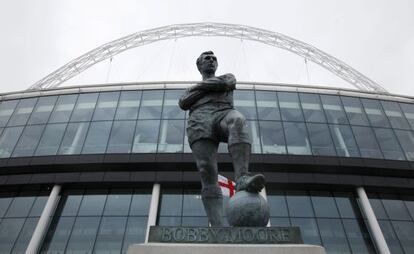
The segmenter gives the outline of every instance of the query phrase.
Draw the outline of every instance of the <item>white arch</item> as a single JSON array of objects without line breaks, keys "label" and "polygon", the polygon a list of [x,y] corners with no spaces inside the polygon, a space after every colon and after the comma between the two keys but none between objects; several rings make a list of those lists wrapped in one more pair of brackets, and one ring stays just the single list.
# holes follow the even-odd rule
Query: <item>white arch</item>
[{"label": "white arch", "polygon": [[40,80],[31,86],[28,90],[47,89],[57,87],[62,83],[79,74],[90,67],[99,62],[114,56],[126,50],[163,40],[197,36],[218,36],[236,38],[247,40],[255,41],[290,51],[311,61],[323,67],[337,76],[343,79],[358,89],[368,91],[374,91],[380,93],[388,93],[385,89],[356,70],[338,59],[310,45],[279,33],[252,27],[241,25],[217,23],[192,23],[186,24],[171,25],[143,31],[126,36],[105,44],[90,51],[71,61]]}]

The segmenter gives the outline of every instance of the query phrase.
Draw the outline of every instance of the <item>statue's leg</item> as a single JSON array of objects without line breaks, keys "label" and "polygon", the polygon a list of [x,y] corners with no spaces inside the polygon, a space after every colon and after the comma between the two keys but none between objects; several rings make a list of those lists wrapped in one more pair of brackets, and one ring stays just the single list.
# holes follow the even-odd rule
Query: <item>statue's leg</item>
[{"label": "statue's leg", "polygon": [[250,138],[248,132],[245,118],[241,113],[235,110],[232,110],[226,115],[220,123],[220,127],[228,136],[228,149],[232,160],[235,173],[236,186],[236,190],[246,190],[255,192],[259,192],[264,186],[264,176],[260,174],[252,176],[249,172],[249,164],[251,149]]},{"label": "statue's leg", "polygon": [[218,184],[217,150],[218,143],[208,139],[202,139],[195,142],[191,145],[192,151],[195,158],[197,167],[200,173],[202,186],[201,195],[204,207],[208,217],[211,226],[224,226],[223,213],[223,198],[222,194],[221,189]]}]

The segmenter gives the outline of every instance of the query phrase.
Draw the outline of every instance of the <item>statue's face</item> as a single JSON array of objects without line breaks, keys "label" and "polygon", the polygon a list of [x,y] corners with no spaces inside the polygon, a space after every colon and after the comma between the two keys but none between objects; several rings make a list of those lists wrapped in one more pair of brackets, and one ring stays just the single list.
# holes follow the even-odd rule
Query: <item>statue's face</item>
[{"label": "statue's face", "polygon": [[216,56],[212,54],[206,54],[201,56],[200,66],[199,68],[201,73],[210,74],[214,74],[216,71],[218,64]]}]

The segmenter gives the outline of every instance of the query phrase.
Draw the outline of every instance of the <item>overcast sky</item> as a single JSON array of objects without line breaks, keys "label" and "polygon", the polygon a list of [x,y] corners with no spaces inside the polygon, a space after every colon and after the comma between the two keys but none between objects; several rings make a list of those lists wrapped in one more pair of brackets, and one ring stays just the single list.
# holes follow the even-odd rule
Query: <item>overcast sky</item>
[{"label": "overcast sky", "polygon": [[[343,61],[392,92],[414,96],[414,0],[342,0],[315,0],[255,1],[249,0],[223,1],[170,0],[160,1],[150,0],[146,1],[68,0],[64,1],[48,0],[0,0],[0,93],[25,89],[40,79],[71,60],[105,43],[135,32],[172,24],[200,22],[215,22],[241,24],[278,32],[310,44]],[[100,63],[68,81],[63,85],[71,85],[122,82],[170,80],[200,80],[194,61],[203,50],[214,50],[219,60],[218,74],[232,71],[240,81],[258,81],[325,85],[351,88],[348,84],[315,64],[309,63],[305,65],[303,58],[286,51],[257,43],[230,38],[193,38],[157,42],[143,47],[132,49]]]}]

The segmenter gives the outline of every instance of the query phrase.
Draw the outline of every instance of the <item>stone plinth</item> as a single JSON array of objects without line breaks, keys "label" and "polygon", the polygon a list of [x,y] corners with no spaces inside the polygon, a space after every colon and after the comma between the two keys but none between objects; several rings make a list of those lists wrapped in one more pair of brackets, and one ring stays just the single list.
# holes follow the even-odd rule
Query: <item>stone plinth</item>
[{"label": "stone plinth", "polygon": [[138,244],[130,245],[127,254],[200,254],[326,254],[324,248],[320,246],[301,244],[280,244],[282,245],[274,244],[186,244],[164,243],[150,243],[146,244]]}]

